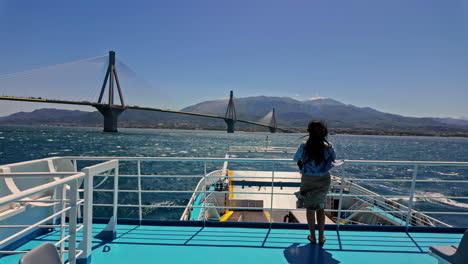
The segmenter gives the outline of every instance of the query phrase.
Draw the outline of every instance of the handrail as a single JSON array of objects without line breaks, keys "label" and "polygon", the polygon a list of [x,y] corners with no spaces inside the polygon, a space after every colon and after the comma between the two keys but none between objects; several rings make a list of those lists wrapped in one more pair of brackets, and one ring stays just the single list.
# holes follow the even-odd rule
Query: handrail
[{"label": "handrail", "polygon": [[[61,205],[61,210],[57,211],[46,217],[30,225],[9,225],[18,228],[24,228],[0,241],[0,245],[5,244],[26,234],[37,228],[49,228],[52,226],[56,226],[60,227],[60,240],[54,244],[60,247],[59,251],[61,258],[63,264],[64,260],[64,253],[68,252],[68,263],[75,264],[77,258],[81,253],[76,248],[76,233],[84,226],[77,226],[77,214],[78,206],[85,201],[78,199],[78,179],[85,177],[85,173],[79,172],[63,173],[61,179],[56,177],[54,181],[37,186],[0,198],[0,206],[18,201],[29,196],[49,190],[56,189],[58,194],[59,187],[61,187],[62,192],[60,196]],[[2,173],[2,176],[13,178],[27,175],[29,173]],[[60,216],[61,220],[60,225],[48,225],[43,223],[51,221]],[[66,185],[70,185],[70,198],[66,199]],[[19,253],[12,251],[0,251],[0,254],[14,254]],[[65,219],[67,211],[69,215],[69,224],[65,225]],[[65,250],[65,242],[68,241],[68,250]],[[49,177],[58,176],[54,173],[51,173]],[[65,235],[65,229],[68,229],[69,235]],[[42,172],[39,177],[46,176]]]},{"label": "handrail", "polygon": [[[0,245],[10,241],[33,230],[35,228],[60,227],[60,238],[55,244],[59,249],[62,262],[64,262],[64,253],[69,252],[67,262],[74,264],[78,257],[82,258],[86,261],[91,256],[92,236],[92,195],[93,191],[92,180],[95,175],[112,170],[118,171],[118,160],[111,160],[84,168],[82,172],[56,172],[50,168],[50,172],[13,172],[0,173],[0,178],[4,177],[9,178],[27,178],[34,177],[39,178],[48,177],[52,177],[54,181],[43,184],[15,193],[0,198],[0,206],[17,201],[22,202],[27,201],[23,199],[35,194],[54,189],[59,199],[40,200],[43,202],[59,201],[61,205],[58,211],[34,224],[28,225],[14,225],[19,228],[24,227],[24,229],[0,241]],[[46,159],[38,160],[5,165],[2,167],[11,167],[47,161],[49,162],[59,158],[50,158]],[[78,206],[83,204],[84,208],[84,216],[83,225],[77,225],[78,211]],[[83,199],[79,199],[78,179],[85,178],[84,185],[85,187]],[[76,233],[83,228],[83,238],[80,245],[81,249],[77,249],[76,242]],[[57,217],[60,217],[60,225],[51,225],[43,224],[49,221],[55,221]],[[0,251],[0,254],[16,254],[9,251]],[[68,212],[69,224],[65,223],[66,212]],[[65,242],[68,241],[68,250],[65,250]],[[68,229],[68,235],[65,234],[65,229]],[[66,197],[68,190],[70,197]],[[75,169],[76,171],[76,162],[74,164]],[[114,204],[115,212],[117,208]]]},{"label": "handrail", "polygon": [[[290,163],[294,164],[292,159],[275,159],[253,158],[231,158],[227,156],[223,158],[185,157],[81,157],[68,156],[62,158],[71,159],[75,161],[96,160],[117,159],[120,161],[157,162],[175,161],[204,163],[206,168],[207,162],[231,163]],[[145,177],[163,178],[172,177],[170,178],[184,177],[201,178],[195,190],[140,190],[128,190],[122,189],[117,192],[138,192],[140,196],[143,193],[193,193],[187,206],[161,205],[163,206],[139,205],[139,208],[144,207],[164,208],[169,207],[185,209],[180,220],[187,220],[187,212],[192,208],[198,208],[192,205],[197,194],[204,197],[214,192],[206,189],[212,182],[221,178],[212,174],[200,175],[143,175],[139,172],[138,175],[119,175],[119,177],[136,177],[140,178]],[[369,202],[377,202],[382,211],[392,214],[401,214],[402,210],[407,209],[405,219],[410,219],[407,221],[413,221],[413,217],[425,213],[443,214],[447,212],[418,212],[400,204],[399,207],[388,206],[384,204],[385,198],[381,201],[377,198],[382,196],[374,193],[370,194],[369,191],[363,193],[355,193],[351,195],[346,193],[339,194],[335,193],[331,193],[326,196],[338,196],[340,201],[345,197],[360,197]],[[405,166],[411,165],[416,166],[468,166],[468,162],[454,162],[414,161],[391,161],[369,160],[343,160],[344,165],[381,165],[386,166],[390,165]],[[375,179],[378,181],[411,182],[413,185],[418,182],[428,182],[428,180],[419,180],[414,177],[406,179]],[[237,179],[245,178],[254,179],[271,179],[272,176],[261,177],[243,175],[245,176],[236,176]],[[299,184],[300,177],[283,177],[275,176],[275,181],[296,179]],[[216,191],[216,193],[223,194],[247,194],[247,192],[235,192],[231,191]],[[434,198],[432,197],[414,195],[414,188],[411,192],[413,196],[408,198],[412,200],[418,198]],[[351,180],[362,180],[357,178],[350,178],[344,182],[349,185],[359,186],[349,182]],[[96,189],[95,192],[111,192],[116,190],[108,189]],[[403,198],[407,199],[409,196],[399,195],[393,195],[388,198]],[[349,210],[341,209],[338,214],[353,212],[354,214],[355,210]],[[433,221],[445,225],[443,222],[428,216],[423,217],[429,218]],[[468,197],[450,197],[448,196],[444,198],[463,199],[467,199]],[[293,195],[288,193],[277,193],[274,195]],[[441,180],[435,182],[454,182],[451,180]],[[464,180],[455,180],[455,182],[464,183],[468,182]],[[109,204],[96,204],[96,206],[106,206]],[[450,214],[459,214],[463,215],[465,213],[455,213],[451,212]],[[199,207],[205,210],[206,205]],[[128,205],[112,205],[115,206],[130,206]],[[361,179],[364,181],[373,179]],[[410,218],[409,212],[413,212]],[[389,208],[394,208],[394,212]],[[261,193],[251,193],[254,194],[263,194]]]},{"label": "handrail", "polygon": [[[135,178],[139,177],[143,178],[147,177],[148,178],[168,178],[172,177],[183,178],[202,178],[204,177],[209,178],[213,176],[204,176],[201,174],[182,175],[176,174],[167,175],[149,174],[143,175],[137,176],[139,175],[120,174],[119,177],[126,177]],[[378,182],[376,181],[391,182],[412,182],[412,179],[407,178],[405,179],[383,178],[347,178],[347,181],[373,181]],[[441,183],[445,182],[460,183],[468,183],[468,180],[437,180],[432,179],[428,180],[416,180],[416,182],[432,182]],[[271,178],[268,176],[236,176],[236,178],[240,179],[244,178],[261,179]],[[300,180],[302,177],[275,177],[276,180],[282,179],[286,179],[290,180],[293,179]],[[111,176],[108,174],[101,174],[95,176],[104,177]]]},{"label": "handrail", "polygon": [[[419,213],[426,213],[442,215],[446,214],[447,215],[468,215],[468,212],[450,212],[442,211],[438,212],[428,211],[416,211]],[[360,210],[347,210],[345,211],[353,212],[376,213],[374,212],[383,213],[395,213],[406,214],[406,211],[400,211],[402,210],[394,211],[390,211],[382,210],[378,211]],[[186,208],[186,205],[142,205],[142,207],[153,208]],[[209,208],[224,209],[250,210],[254,208],[252,207],[226,206],[209,206]],[[289,209],[291,208],[274,208],[275,211],[305,211],[305,208]],[[134,204],[117,204],[118,207],[133,207],[137,208],[140,205]],[[110,207],[115,206],[112,204],[92,204],[95,206]],[[256,210],[269,210],[271,207],[255,207]],[[339,210],[335,209],[325,209],[324,212],[339,212]],[[188,206],[191,208],[204,208],[207,206]]]},{"label": "handrail", "polygon": [[[293,159],[235,158],[227,157],[223,158],[151,157],[114,157],[68,156],[57,158],[51,158],[40,160],[61,159],[71,160],[76,169],[78,161],[103,161],[95,165],[84,168],[82,172],[22,173],[0,173],[0,177],[16,177],[20,178],[35,177],[60,176],[64,178],[0,198],[0,206],[19,200],[26,197],[68,184],[76,183],[76,179],[85,178],[83,199],[85,203],[83,211],[84,215],[83,234],[84,242],[89,241],[85,248],[81,247],[74,252],[81,252],[81,257],[88,258],[91,253],[91,227],[93,206],[108,206],[113,208],[111,223],[114,233],[116,228],[117,218],[118,207],[128,207],[137,208],[139,212],[139,219],[143,219],[142,208],[174,208],[185,209],[180,220],[189,220],[190,212],[196,209],[194,218],[205,220],[204,214],[212,207],[219,212],[223,210],[251,210],[253,207],[231,206],[213,195],[214,193],[227,195],[234,194],[254,194],[271,195],[271,202],[276,195],[295,195],[291,193],[279,193],[274,191],[275,187],[280,188],[279,184],[286,179],[298,184],[301,177],[282,177],[278,173],[279,164],[294,164]],[[416,183],[430,181],[417,178],[417,171],[413,170],[413,178],[395,179],[375,179],[377,181],[404,182],[410,182],[412,186],[409,196],[401,195],[389,195],[384,197],[350,181],[372,181],[373,179],[343,178],[345,174],[334,178],[335,189],[340,192],[334,192],[326,195],[342,202],[345,197],[352,197],[371,205],[378,205],[372,210],[355,210],[358,206],[350,208],[327,209],[324,211],[339,216],[336,218],[352,222],[354,220],[345,218],[354,213],[386,213],[395,216],[406,222],[406,226],[418,223],[448,225],[440,221],[424,214],[443,215],[468,215],[468,212],[419,211],[413,209],[411,204],[405,206],[396,202],[390,203],[388,198],[403,198],[413,201],[417,198],[434,198],[423,195],[416,195],[415,188]],[[233,179],[228,175],[227,163],[242,163],[246,164],[261,163],[271,166],[267,171],[271,173],[266,176],[235,176],[236,179],[262,179],[261,183],[272,190],[255,192],[249,191],[244,192],[224,189],[216,190],[206,188],[221,180]],[[142,174],[141,167],[141,162],[173,162],[171,161],[190,162],[196,162],[202,165],[204,172],[197,175],[160,175]],[[142,177],[149,178],[200,178],[194,190],[142,190],[141,181]],[[416,167],[433,166],[468,167],[468,162],[399,161],[357,160],[344,160],[344,165],[414,166]],[[142,204],[141,193],[192,193],[187,205],[154,205]],[[94,176],[113,177],[114,181],[113,189],[95,189],[93,185]],[[134,204],[118,204],[118,193],[137,192],[139,196],[138,202]],[[138,189],[120,189],[118,182],[119,177],[137,177]],[[93,191],[98,192],[113,192],[113,203],[93,203]],[[72,205],[76,206],[83,201],[72,196],[60,199],[49,199],[70,205],[63,208],[56,214],[64,216],[65,209],[71,210]],[[119,175],[120,161],[129,161],[130,166],[135,163],[137,175]],[[277,211],[301,211],[305,209],[275,208],[272,203],[255,209],[269,211],[269,222],[272,223],[272,212]],[[223,164],[222,169],[207,173],[206,169],[209,162]],[[468,183],[468,180],[437,180],[433,182],[447,182]],[[463,196],[444,196],[436,198],[468,199]],[[71,239],[72,235],[68,236],[62,235],[60,241]],[[47,226],[42,223],[37,223],[34,227]],[[194,205],[195,199],[202,202],[198,205]],[[61,228],[67,228],[62,221]],[[76,223],[72,229],[76,232]],[[348,193],[350,187],[354,192]],[[337,221],[338,227],[341,221]]]},{"label": "handrail", "polygon": [[[16,201],[29,196],[49,190],[61,185],[65,184],[77,179],[81,178],[85,176],[85,174],[81,172],[77,173],[74,174],[74,175],[61,179],[48,183],[35,187],[13,194],[3,197],[0,198],[0,206]],[[15,177],[15,173],[10,173],[9,172],[8,177]]]},{"label": "handrail", "polygon": [[[203,161],[210,162],[229,162],[254,163],[258,162],[265,163],[296,163],[291,159],[276,159],[254,158],[216,158],[206,157],[208,158],[200,157],[134,157],[102,156],[98,157],[90,156],[64,156],[63,159],[84,160],[109,160],[116,159],[120,161],[134,161],[138,160],[145,161],[195,161],[199,162]],[[468,162],[448,162],[444,161],[440,162],[432,161],[393,161],[371,160],[346,160],[342,160],[344,164],[376,165],[411,165],[434,166],[468,166]]]}]

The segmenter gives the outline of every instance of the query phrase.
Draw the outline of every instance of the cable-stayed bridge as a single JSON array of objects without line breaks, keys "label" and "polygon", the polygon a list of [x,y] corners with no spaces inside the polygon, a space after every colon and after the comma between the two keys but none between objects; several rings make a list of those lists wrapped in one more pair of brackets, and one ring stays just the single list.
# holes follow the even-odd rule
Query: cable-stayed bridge
[{"label": "cable-stayed bridge", "polygon": [[[143,110],[178,114],[220,119],[224,120],[227,126],[227,132],[232,134],[235,130],[235,126],[236,122],[244,123],[268,128],[271,133],[274,133],[278,130],[285,130],[277,127],[274,109],[258,122],[238,119],[236,113],[232,90],[230,93],[230,97],[225,116],[220,116],[200,113],[188,112],[166,109],[150,107],[134,106],[125,104],[124,98],[116,68],[115,51],[109,51],[109,59],[106,72],[97,102],[53,99],[49,99],[40,97],[34,97],[14,96],[4,95],[0,96],[0,100],[28,102],[58,104],[73,105],[90,106],[95,108],[104,116],[104,132],[117,132],[117,121],[120,114],[127,109]],[[115,103],[115,92],[117,92],[119,104]],[[107,91],[107,102],[103,99]]]}]

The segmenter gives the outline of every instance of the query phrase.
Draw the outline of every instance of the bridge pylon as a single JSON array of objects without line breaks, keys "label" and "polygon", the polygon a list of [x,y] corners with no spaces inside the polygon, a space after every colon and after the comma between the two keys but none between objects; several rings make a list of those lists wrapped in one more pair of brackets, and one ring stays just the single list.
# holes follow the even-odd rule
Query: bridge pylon
[{"label": "bridge pylon", "polygon": [[[109,55],[109,63],[105,77],[103,83],[98,101],[98,103],[103,105],[96,106],[99,112],[103,115],[104,119],[104,132],[117,132],[117,126],[118,116],[125,110],[125,106],[123,96],[120,85],[116,69],[115,62],[115,52],[110,50]],[[120,101],[120,105],[114,104],[114,83],[116,84],[119,97]],[[102,102],[105,91],[108,86],[108,100],[107,104]]]},{"label": "bridge pylon", "polygon": [[235,124],[237,120],[236,112],[233,100],[233,91],[230,91],[230,97],[224,120],[226,122],[227,126],[227,133],[234,133],[235,128]]},{"label": "bridge pylon", "polygon": [[275,116],[275,108],[273,108],[272,113],[272,115],[269,126],[269,129],[271,133],[276,133],[277,131],[277,124]]}]

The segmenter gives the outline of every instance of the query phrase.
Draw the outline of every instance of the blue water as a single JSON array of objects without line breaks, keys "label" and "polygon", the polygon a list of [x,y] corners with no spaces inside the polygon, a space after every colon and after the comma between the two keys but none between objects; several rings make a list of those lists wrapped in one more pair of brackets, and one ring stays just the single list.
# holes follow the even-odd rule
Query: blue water
[{"label": "blue water", "polygon": [[[217,131],[160,130],[152,129],[120,129],[120,133],[103,133],[100,128],[54,127],[10,126],[0,126],[0,164],[4,164],[54,156],[133,156],[224,157],[229,145],[250,145],[255,146],[264,145],[267,135],[272,145],[289,147],[296,146],[304,139],[301,134],[278,134],[237,132],[233,134]],[[468,138],[415,137],[334,135],[329,138],[334,145],[339,159],[374,160],[454,161],[468,162]],[[415,195],[432,197],[417,199],[415,206],[416,210],[431,211],[451,211],[468,212],[468,199],[446,199],[439,196],[468,197],[468,183],[417,183]],[[333,174],[356,178],[411,178],[413,167],[386,166],[354,166],[346,165],[335,169]],[[143,173],[162,174],[178,173],[184,175],[202,174],[204,169],[202,164],[189,163],[169,164],[142,163]],[[468,168],[440,167],[426,167],[419,170],[418,179],[439,179],[468,180]],[[141,181],[144,189],[167,189],[169,185],[174,190],[193,190],[199,178],[181,179],[148,178]],[[376,192],[389,195],[408,195],[409,183],[373,182],[358,182],[362,185]],[[143,194],[143,204],[168,204],[185,205],[191,196],[187,194],[180,195],[170,194]],[[180,218],[180,209],[145,209],[144,214],[145,218],[176,219]],[[448,223],[459,226],[468,226],[467,216],[431,215]],[[136,194],[128,193],[120,196],[119,203],[134,204],[137,198]],[[136,189],[136,183],[134,179],[121,179],[120,189]],[[100,193],[95,195],[98,202],[110,202],[111,193]],[[136,217],[137,213],[134,208],[121,208],[121,213],[130,217]],[[109,208],[101,208],[95,213],[102,216],[110,214]],[[207,171],[220,169],[220,164],[207,164]],[[135,173],[135,165],[123,169],[122,173]],[[101,188],[111,187],[113,182],[109,179]]]}]

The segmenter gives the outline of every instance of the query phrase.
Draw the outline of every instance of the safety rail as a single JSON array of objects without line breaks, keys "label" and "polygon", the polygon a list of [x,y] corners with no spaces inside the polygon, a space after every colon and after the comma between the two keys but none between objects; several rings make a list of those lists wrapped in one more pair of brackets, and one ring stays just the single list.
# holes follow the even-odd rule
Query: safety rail
[{"label": "safety rail", "polygon": [[[68,263],[76,264],[76,260],[83,252],[83,250],[77,250],[76,244],[77,242],[77,232],[85,226],[77,224],[78,208],[80,204],[84,203],[84,199],[78,199],[78,180],[85,177],[86,174],[82,172],[70,172],[68,173],[61,173],[62,177],[52,182],[24,190],[20,192],[5,196],[0,198],[0,206],[6,205],[16,202],[25,202],[24,198],[52,189],[56,190],[59,195],[60,199],[47,200],[41,199],[41,202],[50,202],[55,203],[59,201],[61,206],[61,210],[57,211],[33,224],[29,225],[0,225],[0,228],[25,228],[9,236],[0,241],[0,246],[19,238],[24,235],[38,228],[49,228],[60,227],[60,239],[54,244],[59,247],[59,252],[62,262],[65,263],[65,253],[68,253]],[[5,178],[18,178],[31,177],[34,173],[1,173],[0,177]],[[1,250],[0,254],[19,254],[26,253],[29,251],[11,251]],[[60,215],[61,221],[59,225],[53,224],[47,224]],[[52,175],[40,174],[33,177],[49,177]],[[69,217],[68,225],[66,225],[65,220],[67,212]],[[67,186],[69,186],[69,199],[67,199]],[[65,250],[65,242],[68,242],[68,250]],[[65,229],[68,229],[68,235],[65,235]],[[84,206],[91,206],[89,203]]]},{"label": "safety rail", "polygon": [[[305,211],[301,208],[282,208],[273,206],[273,197],[278,196],[293,196],[294,192],[278,193],[281,184],[287,180],[296,184],[291,186],[299,186],[300,178],[298,172],[296,177],[283,177],[277,172],[292,172],[296,170],[294,162],[290,159],[232,158],[223,158],[150,157],[63,157],[53,158],[54,162],[66,161],[73,165],[73,172],[28,173],[2,172],[0,178],[45,177],[54,178],[51,182],[0,198],[0,206],[20,201],[24,203],[38,200],[27,198],[54,188],[57,195],[52,199],[40,199],[41,202],[56,203],[58,209],[50,216],[28,226],[16,225],[25,229],[1,241],[0,246],[6,242],[29,232],[36,228],[61,228],[60,240],[55,244],[60,247],[62,257],[68,252],[70,263],[75,263],[75,258],[90,259],[91,252],[93,207],[112,207],[109,224],[103,231],[107,232],[115,238],[119,207],[137,208],[139,221],[144,220],[143,208],[172,208],[181,210],[181,220],[190,220],[190,212],[197,211],[193,218],[207,220],[203,215],[212,210],[219,212],[231,210],[251,210],[252,207],[225,205],[213,194],[229,196],[236,194],[270,195],[270,203],[254,209],[266,211],[271,216],[278,211]],[[345,213],[385,213],[397,216],[404,221],[406,227],[420,223],[423,219],[428,224],[448,226],[447,224],[425,214],[438,215],[468,215],[468,212],[460,211],[443,212],[439,211],[414,211],[414,203],[416,198],[433,198],[415,195],[416,183],[429,181],[425,179],[418,179],[418,168],[427,166],[468,167],[468,162],[431,162],[409,161],[379,161],[345,160],[340,170],[345,171],[347,165],[360,166],[412,166],[412,174],[410,179],[375,179],[352,177],[346,177],[346,173],[338,173],[334,178],[335,192],[330,192],[327,196],[338,201],[338,208],[324,210],[328,213],[336,215],[336,223],[338,229]],[[407,182],[411,184],[408,195],[391,195],[383,196],[369,191],[351,181],[372,181]],[[200,173],[168,175],[156,174],[152,171],[144,171],[146,163],[157,163],[172,162],[190,162],[200,164]],[[198,185],[192,190],[157,189],[142,185],[142,178],[154,179],[158,178],[173,179],[177,178],[198,179]],[[259,179],[270,191],[235,191],[230,188],[209,188],[224,180],[234,179]],[[188,204],[143,204],[141,195],[146,193],[184,194],[190,197]],[[357,198],[369,204],[378,204],[378,210],[344,210],[343,203],[344,198]],[[255,171],[255,167],[260,165],[261,169],[268,172],[267,176],[246,175],[242,176],[232,176],[227,165],[234,166],[247,166],[249,171]],[[112,203],[93,203],[93,192],[111,192]],[[120,187],[119,178],[137,178],[136,190]],[[134,203],[119,203],[119,193],[138,193]],[[408,199],[408,206],[390,204],[388,198]],[[83,205],[83,225],[78,225],[76,219],[79,205]],[[83,229],[83,237],[79,247],[76,247],[76,232]],[[438,180],[430,182],[445,182],[467,184],[468,180]],[[207,173],[208,163],[222,169]],[[121,174],[118,171],[128,171],[129,166],[137,173]],[[113,179],[112,188],[99,188],[103,185],[109,186],[108,179]],[[84,178],[83,187],[79,189],[77,180]],[[68,226],[64,219],[67,211],[69,215]],[[60,224],[50,223],[53,219],[60,219]],[[69,244],[67,251],[63,245],[66,240]],[[198,205],[193,205],[196,198],[200,198]],[[451,197],[446,198],[468,199],[468,197]],[[241,215],[236,221],[242,221],[245,216]],[[272,223],[274,218],[269,216],[268,222]],[[11,229],[12,225],[0,226]],[[92,166],[87,166],[90,162],[97,163]],[[9,254],[13,252],[2,251],[3,254]],[[83,191],[82,198],[77,195]],[[80,173],[76,171],[83,166]],[[26,253],[21,250],[15,253]],[[349,192],[352,188],[356,193]],[[68,235],[63,231],[68,229]]]},{"label": "safety rail", "polygon": [[[339,215],[342,217],[337,217],[338,221],[351,222],[350,218],[356,213],[360,213],[361,210],[357,209],[365,206],[369,209],[363,211],[376,212],[370,209],[371,207],[376,207],[397,218],[400,218],[406,222],[408,215],[399,215],[402,213],[395,213],[395,211],[404,212],[408,212],[410,208],[400,203],[394,202],[394,201],[376,193],[368,190],[348,180],[344,181],[344,182],[344,189],[348,191],[349,195],[357,199],[357,202],[346,210],[342,210],[346,213]],[[409,225],[417,225],[434,226],[436,223],[443,226],[451,226],[439,220],[429,216],[425,215],[420,212],[414,210],[410,217]]]},{"label": "safety rail", "polygon": [[[126,203],[97,203],[93,206],[108,207],[113,207],[113,211],[117,211],[117,207],[138,208],[139,212],[139,221],[143,220],[142,208],[172,208],[185,209],[180,220],[189,220],[186,213],[195,209],[206,211],[210,208],[221,210],[248,210],[253,208],[247,207],[219,205],[208,205],[204,203],[198,206],[193,204],[195,197],[200,194],[205,198],[212,193],[225,194],[268,194],[272,197],[280,195],[294,195],[294,193],[275,193],[275,187],[278,187],[278,180],[293,179],[300,181],[300,177],[292,178],[287,178],[275,176],[276,166],[287,164],[291,165],[295,163],[290,159],[235,158],[202,158],[172,157],[63,157],[74,162],[91,161],[100,161],[114,159],[127,162],[136,162],[138,167],[138,175],[119,175],[119,177],[138,177],[138,190],[119,189],[116,193],[135,192],[140,196],[138,204]],[[417,179],[419,166],[468,167],[468,162],[442,162],[420,161],[376,161],[354,160],[343,160],[342,171],[349,165],[406,166],[413,166],[413,171],[411,179],[385,179],[347,178],[343,175],[337,175],[340,187],[338,192],[327,195],[338,199],[339,205],[337,209],[325,209],[327,213],[336,213],[337,225],[341,224],[342,214],[347,213],[386,213],[395,216],[404,221],[404,226],[420,224],[451,226],[426,214],[437,215],[468,215],[468,212],[458,211],[445,212],[441,211],[418,211],[413,209],[416,198],[434,198],[425,196],[415,196],[415,187],[417,182],[429,182]],[[271,192],[235,192],[231,190],[221,191],[210,190],[206,187],[222,178],[231,178],[228,176],[218,175],[219,171],[208,174],[206,171],[207,163],[216,163],[245,164],[249,165],[255,164],[269,164],[271,168]],[[381,195],[367,191],[362,194],[348,194],[343,191],[347,185],[356,189],[363,188],[349,181],[362,181],[367,181],[411,182],[409,195],[387,195],[386,198],[408,199],[408,207],[394,202],[397,206],[393,206]],[[204,169],[204,173],[195,175],[154,175],[142,174],[141,167],[142,162],[199,162]],[[146,177],[155,178],[200,178],[197,187],[193,190],[141,190],[141,179]],[[188,205],[156,204],[141,204],[141,193],[188,193],[192,194]],[[344,210],[342,202],[345,197],[359,197],[365,201],[379,204],[378,210]],[[270,211],[270,216],[273,211],[300,211],[306,209],[294,208],[275,208],[271,205],[255,209]],[[468,183],[468,180],[442,180],[434,182],[445,182]],[[100,192],[115,192],[115,189],[101,189],[93,191]],[[265,177],[245,176],[236,178],[265,179]],[[468,197],[448,197],[446,198],[467,199]],[[116,219],[116,213],[111,218]]]},{"label": "safety rail", "polygon": [[[92,246],[93,192],[93,179],[96,175],[113,170],[118,176],[118,160],[112,160],[83,168],[80,173],[76,169],[76,163],[64,164],[65,159],[55,157],[0,166],[0,178],[13,185],[8,187],[12,193],[0,198],[0,206],[11,205],[52,208],[52,213],[36,222],[28,224],[3,224],[0,219],[0,229],[24,228],[6,237],[1,237],[0,249],[39,229],[47,229],[60,228],[60,238],[54,243],[58,250],[62,263],[70,263],[75,264],[79,259],[81,263],[90,263]],[[22,179],[46,179],[45,183],[22,190],[17,187],[15,181]],[[30,252],[25,250],[0,250],[0,255],[21,254]],[[50,197],[30,198],[51,191],[55,194]],[[78,219],[83,212],[83,223],[78,224]],[[77,247],[79,230],[83,233]],[[20,212],[28,215],[28,209]],[[82,184],[85,189],[78,189]],[[64,170],[72,171],[57,171],[57,169]],[[54,206],[43,205],[47,203]],[[68,243],[68,249],[64,246]],[[79,210],[82,205],[83,209]]]},{"label": "safety rail", "polygon": [[[205,193],[206,191],[206,186],[212,184],[226,176],[226,171],[221,170],[217,170],[209,173],[205,176],[209,179],[206,182],[206,178],[202,178],[198,183],[181,217],[180,220],[190,220],[188,216],[190,212],[189,205],[193,203],[198,193]],[[199,221],[199,218],[195,219]],[[205,210],[201,210],[201,212],[204,211]]]}]

